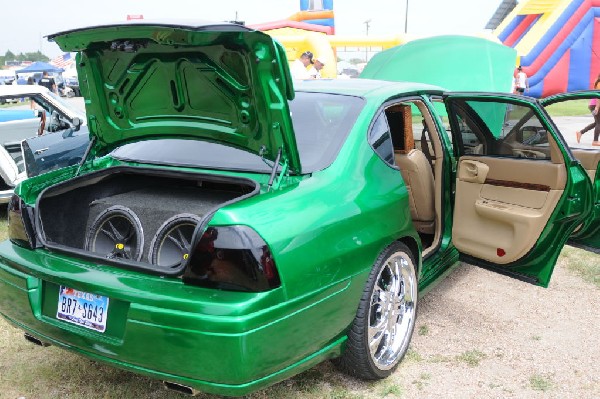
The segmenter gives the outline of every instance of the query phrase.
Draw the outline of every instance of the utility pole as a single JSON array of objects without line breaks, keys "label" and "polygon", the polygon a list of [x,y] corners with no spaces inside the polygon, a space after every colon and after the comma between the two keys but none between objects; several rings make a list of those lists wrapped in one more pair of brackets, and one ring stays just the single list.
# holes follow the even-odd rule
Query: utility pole
[{"label": "utility pole", "polygon": [[405,21],[405,35],[407,32],[408,15],[408,6],[409,0],[406,0],[406,4]]},{"label": "utility pole", "polygon": [[[370,25],[371,21],[371,19],[367,19],[369,20],[364,21],[364,23],[366,27],[366,36],[368,36],[369,32]],[[365,62],[368,62],[368,46],[366,46],[365,49]]]}]

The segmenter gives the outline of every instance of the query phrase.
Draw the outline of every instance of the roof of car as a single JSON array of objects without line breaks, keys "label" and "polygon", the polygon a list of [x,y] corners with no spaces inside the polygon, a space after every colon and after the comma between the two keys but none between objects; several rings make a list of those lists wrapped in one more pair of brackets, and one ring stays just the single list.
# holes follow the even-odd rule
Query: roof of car
[{"label": "roof of car", "polygon": [[46,87],[38,85],[14,85],[0,85],[0,96],[22,95],[33,94],[37,94],[46,92],[50,92]]},{"label": "roof of car", "polygon": [[409,82],[394,82],[378,80],[364,79],[333,79],[299,80],[294,81],[295,91],[330,93],[366,97],[384,97],[396,94],[406,93],[406,94],[426,91],[431,92],[444,92],[443,88],[436,86],[419,83]]}]

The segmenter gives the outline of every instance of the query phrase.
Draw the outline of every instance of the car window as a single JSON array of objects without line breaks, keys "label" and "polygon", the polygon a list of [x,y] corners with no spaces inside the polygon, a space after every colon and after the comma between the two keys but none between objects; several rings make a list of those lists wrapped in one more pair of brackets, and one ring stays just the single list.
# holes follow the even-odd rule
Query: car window
[{"label": "car window", "polygon": [[456,122],[460,139],[459,155],[473,154],[478,155],[526,158],[541,160],[550,160],[550,146],[548,142],[548,133],[544,125],[540,120],[532,107],[522,104],[499,101],[486,101],[457,99],[451,101],[452,109],[456,118]]},{"label": "car window", "polygon": [[[364,105],[364,100],[359,97],[321,93],[297,92],[294,100],[289,102],[293,126],[302,167],[302,173],[310,173],[326,168],[333,162]],[[259,156],[233,147],[197,140],[171,139],[141,141],[125,145],[115,150],[112,155],[119,159],[139,162],[233,170],[244,170],[260,172],[267,172],[271,170]]]},{"label": "car window", "polygon": [[371,146],[381,159],[390,165],[394,165],[394,151],[388,123],[385,115],[382,111],[375,120],[369,132],[368,141]]},{"label": "car window", "polygon": [[600,148],[597,144],[600,140],[600,124],[597,124],[597,120],[600,120],[600,112],[595,112],[599,101],[595,98],[583,98],[579,97],[575,99],[568,99],[557,102],[544,107],[547,113],[548,113],[568,144],[571,149],[596,149]]}]

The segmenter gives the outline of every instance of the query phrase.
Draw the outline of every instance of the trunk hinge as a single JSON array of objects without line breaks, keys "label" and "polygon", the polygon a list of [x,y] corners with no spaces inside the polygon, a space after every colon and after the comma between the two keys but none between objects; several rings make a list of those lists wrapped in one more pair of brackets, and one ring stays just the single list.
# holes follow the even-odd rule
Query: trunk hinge
[{"label": "trunk hinge", "polygon": [[[270,191],[273,187],[277,190],[280,186],[284,176],[288,173],[289,167],[287,159],[284,158],[282,162],[282,157],[283,149],[280,147],[278,150],[274,163],[264,157],[267,148],[263,146],[260,151],[260,155],[264,163],[268,165],[271,169],[270,177],[268,182],[268,186],[267,190]],[[277,174],[280,164],[281,166],[281,171]]]},{"label": "trunk hinge", "polygon": [[76,171],[75,176],[79,176],[81,170],[83,166],[87,161],[87,160],[96,141],[96,136],[93,136],[89,144],[84,153]]}]

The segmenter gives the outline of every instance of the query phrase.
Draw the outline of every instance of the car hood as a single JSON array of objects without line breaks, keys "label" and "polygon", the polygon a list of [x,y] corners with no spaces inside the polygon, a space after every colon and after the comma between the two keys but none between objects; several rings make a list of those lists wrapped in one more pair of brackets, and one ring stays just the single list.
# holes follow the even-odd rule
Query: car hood
[{"label": "car hood", "polygon": [[292,171],[301,172],[300,161],[287,101],[295,97],[284,48],[266,34],[233,24],[194,24],[141,22],[96,26],[56,33],[47,37],[59,45],[63,51],[77,51],[77,68],[85,99],[90,134],[96,137],[96,150],[106,153],[118,146],[133,141],[157,138],[180,138],[197,139],[220,143],[246,150],[273,161],[279,158],[282,163],[287,162]]}]

